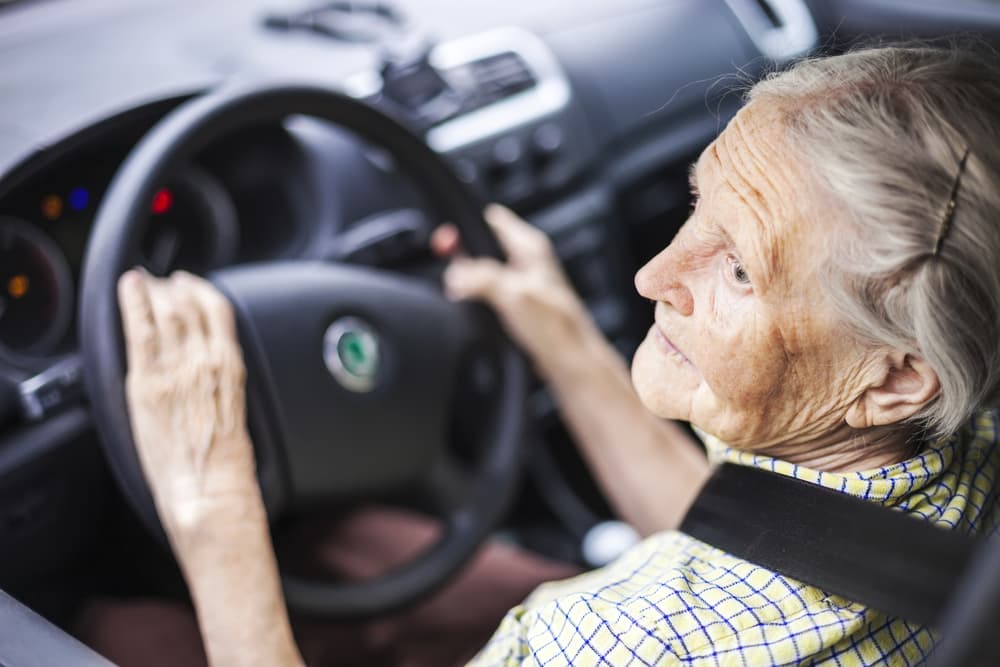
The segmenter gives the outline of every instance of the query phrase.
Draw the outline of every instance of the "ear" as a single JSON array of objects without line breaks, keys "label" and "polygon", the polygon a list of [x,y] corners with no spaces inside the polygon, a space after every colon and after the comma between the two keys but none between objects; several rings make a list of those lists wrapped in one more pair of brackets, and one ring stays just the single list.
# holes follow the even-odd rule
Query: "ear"
[{"label": "ear", "polygon": [[869,385],[850,407],[845,419],[852,428],[861,429],[898,423],[914,415],[940,393],[940,383],[936,373],[925,360],[918,356],[894,350],[889,352],[879,364]]}]

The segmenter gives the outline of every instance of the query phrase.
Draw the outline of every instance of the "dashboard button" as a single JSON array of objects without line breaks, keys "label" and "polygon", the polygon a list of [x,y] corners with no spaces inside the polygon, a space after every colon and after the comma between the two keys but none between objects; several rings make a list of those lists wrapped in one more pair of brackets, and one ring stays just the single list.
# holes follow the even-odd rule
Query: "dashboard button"
[{"label": "dashboard button", "polygon": [[[502,194],[511,189],[513,182],[518,180],[518,167],[523,155],[523,148],[520,140],[512,136],[506,136],[497,141],[493,146],[486,171],[486,176],[493,191]],[[514,189],[518,190],[522,188],[518,185]]]},{"label": "dashboard button", "polygon": [[539,156],[550,156],[559,150],[562,146],[564,141],[564,137],[562,129],[557,125],[553,123],[545,123],[537,128],[532,135],[532,143],[535,154]]},{"label": "dashboard button", "polygon": [[523,153],[521,141],[515,137],[511,136],[507,136],[502,138],[494,144],[492,154],[494,164],[505,167],[511,167],[521,160]]},{"label": "dashboard button", "polygon": [[477,183],[479,177],[477,165],[471,159],[465,158],[459,158],[451,162],[456,175],[462,183],[471,184]]}]

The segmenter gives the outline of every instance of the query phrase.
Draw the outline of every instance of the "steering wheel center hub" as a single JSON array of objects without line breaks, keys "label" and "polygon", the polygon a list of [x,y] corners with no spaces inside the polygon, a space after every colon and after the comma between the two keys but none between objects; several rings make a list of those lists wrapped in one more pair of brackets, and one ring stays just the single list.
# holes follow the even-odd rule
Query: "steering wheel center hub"
[{"label": "steering wheel center hub", "polygon": [[323,355],[327,368],[340,385],[346,389],[365,394],[375,388],[382,363],[381,343],[377,334],[372,327],[360,318],[348,316],[337,320],[329,326],[324,336]]}]

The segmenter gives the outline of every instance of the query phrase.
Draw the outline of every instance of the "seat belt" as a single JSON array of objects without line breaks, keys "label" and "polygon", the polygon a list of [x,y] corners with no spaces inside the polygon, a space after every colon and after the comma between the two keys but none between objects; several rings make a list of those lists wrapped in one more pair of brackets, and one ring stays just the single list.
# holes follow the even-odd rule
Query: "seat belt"
[{"label": "seat belt", "polygon": [[938,625],[943,608],[969,562],[976,542],[973,538],[892,509],[814,484],[758,468],[725,463],[717,467],[683,520],[680,530],[696,539],[765,568],[896,617],[923,624]]}]

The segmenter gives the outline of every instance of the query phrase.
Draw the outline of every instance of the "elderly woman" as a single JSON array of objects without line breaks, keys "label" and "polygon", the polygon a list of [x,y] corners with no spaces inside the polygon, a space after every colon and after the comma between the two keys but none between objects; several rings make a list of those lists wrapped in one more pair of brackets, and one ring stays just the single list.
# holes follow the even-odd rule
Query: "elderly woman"
[{"label": "elderly woman", "polygon": [[[1000,71],[977,56],[956,50],[883,48],[805,61],[752,87],[748,103],[700,157],[690,173],[697,203],[675,240],[636,274],[637,291],[655,303],[655,322],[633,359],[631,377],[592,323],[561,272],[543,235],[504,210],[487,213],[510,262],[456,257],[446,273],[446,289],[456,299],[482,299],[492,305],[551,386],[596,476],[619,513],[651,536],[607,568],[542,587],[508,614],[474,662],[482,665],[791,663],[916,664],[934,643],[929,629],[876,612],[742,560],[674,530],[716,461],[762,466],[974,535],[994,527],[997,414],[986,410],[1000,390]],[[205,283],[184,274],[162,282],[130,271],[119,285],[129,356],[128,395],[136,440],[158,507],[193,594],[208,656],[214,664],[292,665],[301,661],[287,622],[244,421],[242,364],[227,303]],[[678,426],[661,418],[688,421],[706,436],[707,461]],[[219,387],[177,385],[178,377],[195,382],[206,364],[222,369]],[[172,312],[189,323],[183,341],[169,337],[162,321]],[[179,423],[171,414],[197,414],[204,423]],[[442,248],[455,244],[446,229],[435,239]]]}]

